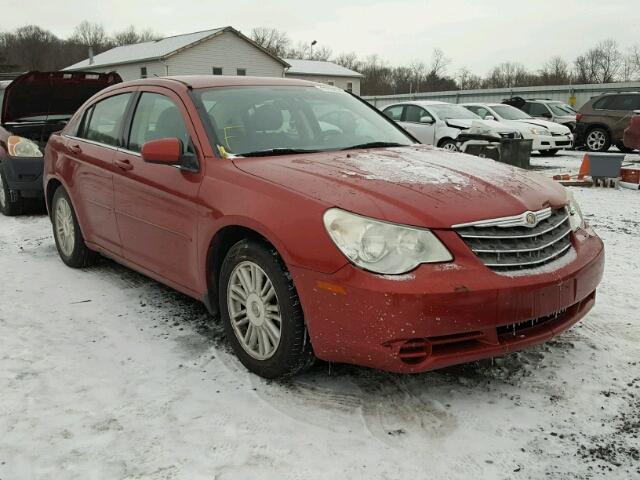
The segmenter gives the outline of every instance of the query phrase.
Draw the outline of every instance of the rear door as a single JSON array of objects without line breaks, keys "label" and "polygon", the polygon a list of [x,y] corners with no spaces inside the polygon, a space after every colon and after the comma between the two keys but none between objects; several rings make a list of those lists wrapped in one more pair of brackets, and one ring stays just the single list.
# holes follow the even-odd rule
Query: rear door
[{"label": "rear door", "polygon": [[125,113],[133,96],[133,92],[124,92],[98,101],[86,110],[75,134],[65,137],[65,155],[69,160],[69,172],[65,172],[65,176],[68,180],[70,192],[85,238],[88,242],[96,244],[117,255],[121,255],[121,244],[114,212],[114,194],[113,181],[114,167],[113,162],[120,140]]},{"label": "rear door", "polygon": [[171,166],[145,163],[140,154],[143,144],[148,141],[163,138],[179,138],[183,143],[183,152],[197,155],[201,151],[188,113],[180,98],[171,90],[159,87],[145,87],[144,91],[139,93],[126,134],[125,147],[116,152],[114,160],[116,167],[114,182],[116,216],[123,247],[123,254],[126,259],[172,282],[192,290],[196,290],[199,260],[196,240],[198,217],[197,197],[202,178],[202,156],[198,161],[200,167],[198,172],[190,172]]}]

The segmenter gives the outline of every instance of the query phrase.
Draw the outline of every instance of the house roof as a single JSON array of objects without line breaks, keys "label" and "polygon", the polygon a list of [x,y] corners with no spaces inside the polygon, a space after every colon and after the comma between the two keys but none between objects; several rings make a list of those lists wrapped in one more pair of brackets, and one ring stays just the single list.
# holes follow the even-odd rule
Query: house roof
[{"label": "house roof", "polygon": [[224,32],[233,32],[282,64],[288,66],[287,62],[272,54],[232,27],[222,27],[198,32],[188,33],[140,43],[116,47],[94,56],[94,62],[89,64],[89,58],[67,67],[63,70],[77,70],[123,64],[162,59],[209,39]]},{"label": "house roof", "polygon": [[292,66],[287,70],[287,74],[306,75],[336,76],[343,77],[356,77],[361,78],[363,75],[355,71],[329,61],[308,60],[294,59],[285,59],[287,63]]}]

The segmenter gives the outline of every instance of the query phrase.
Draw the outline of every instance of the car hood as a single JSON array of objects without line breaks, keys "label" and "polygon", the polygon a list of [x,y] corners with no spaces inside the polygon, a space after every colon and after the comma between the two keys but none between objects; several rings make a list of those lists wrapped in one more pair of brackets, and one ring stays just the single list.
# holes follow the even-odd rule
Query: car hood
[{"label": "car hood", "polygon": [[511,133],[516,130],[510,126],[505,125],[498,122],[494,121],[479,119],[449,119],[444,122],[451,126],[464,129],[468,129],[471,128],[472,124],[475,125],[490,129],[493,131],[505,133]]},{"label": "car hood", "polygon": [[553,122],[543,120],[532,119],[514,120],[521,124],[527,124],[544,127],[553,133],[562,134],[569,134],[570,130],[566,126]]},{"label": "car hood", "polygon": [[32,117],[41,117],[51,115],[71,115],[88,99],[99,91],[109,86],[122,82],[121,78],[116,72],[106,73],[82,72],[43,72],[33,71],[23,74],[15,79],[6,87],[3,99],[0,122],[4,123]]},{"label": "car hood", "polygon": [[329,207],[333,206],[371,217],[397,223],[434,228],[448,228],[456,224],[518,214],[528,210],[535,211],[549,206],[560,207],[566,203],[566,194],[563,186],[537,174],[486,159],[443,150],[424,145],[407,147],[346,151],[258,158],[235,157],[232,162],[242,171],[321,201]]}]

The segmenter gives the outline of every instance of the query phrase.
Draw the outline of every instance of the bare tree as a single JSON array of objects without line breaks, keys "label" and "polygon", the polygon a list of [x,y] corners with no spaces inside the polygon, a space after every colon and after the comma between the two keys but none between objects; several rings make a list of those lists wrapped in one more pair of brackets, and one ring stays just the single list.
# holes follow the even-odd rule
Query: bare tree
[{"label": "bare tree", "polygon": [[614,82],[622,66],[623,58],[616,41],[611,39],[607,39],[596,46],[596,50],[600,52],[599,68],[600,80],[601,83],[607,83]]},{"label": "bare tree", "polygon": [[569,83],[571,79],[568,63],[560,56],[554,56],[545,63],[539,73],[540,83],[544,85],[560,85]]},{"label": "bare tree", "polygon": [[330,59],[332,55],[332,50],[327,47],[312,46],[310,42],[298,42],[296,46],[289,49],[286,55],[291,58],[313,60],[317,60],[326,61]]},{"label": "bare tree", "polygon": [[250,36],[253,41],[274,55],[281,57],[287,56],[291,41],[287,34],[274,28],[262,27],[258,27],[253,29],[252,30]]},{"label": "bare tree", "polygon": [[360,66],[362,62],[358,58],[356,53],[352,52],[348,53],[343,53],[334,58],[333,61],[338,64],[344,67],[355,71],[359,71]]},{"label": "bare tree", "polygon": [[104,28],[101,24],[89,22],[85,20],[75,27],[74,31],[70,40],[87,47],[95,47],[99,49],[104,45],[108,43],[108,36]]},{"label": "bare tree", "polygon": [[445,56],[444,52],[439,48],[435,48],[433,51],[431,60],[430,69],[431,74],[439,77],[443,77],[446,73],[446,69],[451,62],[451,60]]},{"label": "bare tree", "polygon": [[148,41],[160,39],[161,36],[149,29],[141,31],[137,31],[134,25],[131,25],[124,30],[113,34],[113,43],[117,46],[129,45]]},{"label": "bare tree", "polygon": [[482,86],[482,79],[480,76],[473,74],[468,68],[464,67],[459,70],[457,75],[458,81],[458,85],[461,90],[465,90],[480,89]]},{"label": "bare tree", "polygon": [[485,81],[485,86],[488,88],[506,88],[529,85],[530,75],[522,64],[514,62],[504,62],[493,68]]}]

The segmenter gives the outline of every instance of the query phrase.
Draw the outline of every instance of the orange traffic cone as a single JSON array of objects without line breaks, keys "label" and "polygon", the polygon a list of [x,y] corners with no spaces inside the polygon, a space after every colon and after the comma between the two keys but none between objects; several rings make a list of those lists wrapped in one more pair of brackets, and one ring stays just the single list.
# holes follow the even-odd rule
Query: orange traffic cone
[{"label": "orange traffic cone", "polygon": [[589,154],[585,153],[577,178],[580,180],[584,179],[588,174],[589,172]]}]

